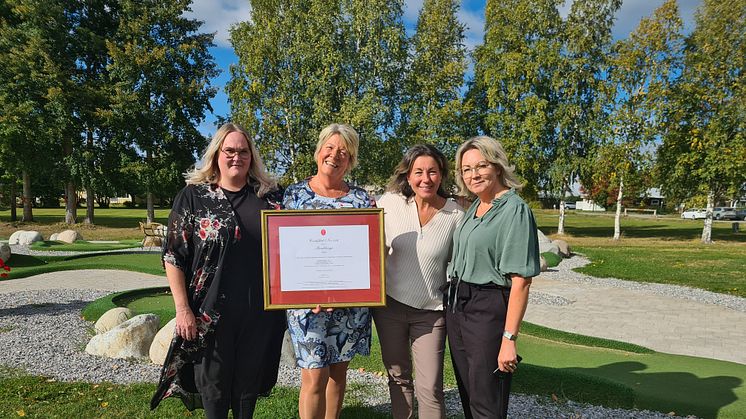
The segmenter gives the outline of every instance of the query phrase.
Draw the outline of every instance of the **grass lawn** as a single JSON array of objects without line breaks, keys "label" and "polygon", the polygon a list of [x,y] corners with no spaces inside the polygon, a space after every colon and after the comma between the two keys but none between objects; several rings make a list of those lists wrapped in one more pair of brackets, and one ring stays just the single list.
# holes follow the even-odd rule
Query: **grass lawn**
[{"label": "grass lawn", "polygon": [[161,264],[159,253],[121,253],[101,255],[101,254],[60,257],[54,256],[13,255],[7,264],[11,267],[7,280],[22,278],[43,273],[65,270],[96,269],[115,269],[133,271],[159,275],[165,274]]},{"label": "grass lawn", "polygon": [[78,240],[73,243],[69,243],[58,241],[43,241],[35,242],[28,247],[32,250],[43,251],[105,251],[125,249],[138,248],[141,246],[141,241],[137,240],[122,240],[115,243],[94,243],[82,240]]},{"label": "grass lawn", "polygon": [[[729,222],[713,222],[713,244],[704,245],[699,240],[703,224],[701,220],[682,220],[674,218],[628,217],[622,219],[623,238],[619,241],[612,240],[613,230],[613,217],[609,214],[589,214],[570,212],[566,219],[566,234],[562,238],[570,243],[574,251],[584,253],[591,259],[592,263],[578,271],[597,277],[611,277],[641,282],[651,282],[689,286],[746,298],[746,276],[743,271],[746,264],[746,230],[733,234]],[[557,215],[550,211],[536,211],[539,229],[556,239]]]},{"label": "grass lawn", "polygon": [[[205,418],[204,411],[200,409],[190,412],[184,408],[180,400],[173,398],[165,399],[154,412],[149,410],[149,402],[155,390],[155,384],[113,385],[115,384],[65,383],[53,381],[44,378],[10,373],[7,378],[0,378],[0,398],[4,401],[0,405],[0,417],[7,418],[27,417],[32,418],[68,417],[73,418],[85,417],[116,418]],[[275,387],[270,398],[259,398],[254,417],[284,419],[297,418],[298,389]],[[346,394],[345,407],[342,411],[341,419],[383,419],[389,416],[374,411],[371,407],[364,406],[355,397],[355,385],[350,385]]]},{"label": "grass lawn", "polygon": [[[692,414],[703,417],[746,417],[746,386],[742,385],[746,377],[746,365],[694,357],[658,353],[646,348],[622,342],[568,333],[524,322],[519,349],[525,359],[514,379],[514,390],[520,393],[533,394],[612,407],[651,409],[666,413],[672,411],[680,415]],[[89,304],[83,311],[83,318],[94,321],[108,309],[118,305],[129,307],[136,314],[152,312],[161,315],[161,323],[165,324],[174,316],[173,301],[163,287],[112,294]],[[349,368],[359,368],[376,373],[384,374],[379,344],[374,330],[370,357],[355,357]],[[450,354],[446,353],[445,382],[446,388],[456,388],[456,382],[450,362]]]}]

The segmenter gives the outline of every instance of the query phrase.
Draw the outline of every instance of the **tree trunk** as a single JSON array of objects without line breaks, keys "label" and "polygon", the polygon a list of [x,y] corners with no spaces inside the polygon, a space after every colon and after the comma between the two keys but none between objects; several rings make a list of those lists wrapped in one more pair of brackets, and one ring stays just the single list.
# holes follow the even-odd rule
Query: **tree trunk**
[{"label": "tree trunk", "polygon": [[[87,224],[94,224],[94,204],[95,200],[94,191],[90,184],[86,186],[86,217],[84,223]],[[93,148],[94,142],[93,131],[90,129],[86,129],[86,146],[89,151],[93,155]],[[93,172],[93,163],[92,158],[89,157],[87,163],[88,168],[89,172],[89,177]]]},{"label": "tree trunk", "polygon": [[30,176],[28,172],[24,170],[22,174],[23,180],[23,195],[22,199],[23,205],[23,215],[22,222],[33,222],[32,203],[33,197],[31,191],[31,183]]},{"label": "tree trunk", "polygon": [[17,207],[16,200],[17,192],[16,188],[17,188],[15,180],[10,182],[10,192],[9,196],[10,200],[9,204],[10,206],[10,221],[13,222],[17,221]]},{"label": "tree trunk", "polygon": [[561,198],[559,204],[559,217],[557,234],[563,235],[564,233],[564,229],[565,207],[565,203],[564,198]]},{"label": "tree trunk", "polygon": [[74,182],[70,181],[66,183],[66,194],[65,217],[65,223],[71,225],[76,223],[77,219],[77,193],[76,188]]},{"label": "tree trunk", "polygon": [[712,239],[711,235],[712,231],[712,215],[714,203],[714,193],[711,189],[708,194],[706,216],[702,233],[701,240],[704,244],[712,244]]},{"label": "tree trunk", "polygon": [[87,224],[94,224],[94,205],[95,201],[94,192],[92,187],[88,186],[86,189],[86,217],[84,223]]},{"label": "tree trunk", "polygon": [[621,212],[623,196],[623,188],[624,186],[623,181],[623,177],[619,183],[619,189],[616,204],[616,209],[614,227],[614,234],[613,239],[618,241],[621,237],[621,229],[620,224]]},{"label": "tree trunk", "polygon": [[148,191],[146,196],[148,197],[146,198],[147,204],[147,216],[146,223],[150,223],[154,222],[154,207],[153,196],[152,192]]}]

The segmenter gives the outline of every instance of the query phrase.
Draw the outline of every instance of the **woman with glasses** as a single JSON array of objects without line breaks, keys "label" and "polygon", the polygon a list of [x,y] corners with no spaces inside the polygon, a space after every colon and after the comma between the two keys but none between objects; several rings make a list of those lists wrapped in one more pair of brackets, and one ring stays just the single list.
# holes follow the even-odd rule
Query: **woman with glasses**
[{"label": "woman with glasses", "polygon": [[448,164],[444,155],[432,145],[415,145],[405,153],[389,183],[387,190],[378,203],[385,210],[386,256],[386,280],[387,306],[373,310],[381,348],[383,361],[387,371],[393,418],[414,418],[414,397],[416,393],[419,417],[424,419],[445,418],[445,408],[443,386],[443,367],[446,331],[441,288],[446,283],[446,268],[450,255],[453,230],[464,214],[458,203],[448,199],[442,183],[448,176]]},{"label": "woman with glasses", "polygon": [[[299,401],[299,415],[301,419],[322,418],[339,418],[346,387],[346,375],[349,362],[357,354],[368,356],[370,352],[371,322],[369,308],[341,308],[325,310],[318,306],[314,309],[287,309],[288,330],[294,347],[297,364],[301,369],[301,385]],[[285,192],[284,203],[286,209],[316,209],[367,208],[375,205],[364,189],[346,184],[344,177],[357,165],[359,140],[358,134],[352,127],[342,124],[331,124],[321,131],[314,155],[318,170],[315,175],[288,187]]]},{"label": "woman with glasses", "polygon": [[460,194],[476,198],[454,233],[452,256],[448,271],[449,282],[446,312],[447,335],[464,412],[466,418],[503,418],[507,417],[508,397],[512,373],[516,370],[518,361],[516,342],[527,304],[531,279],[540,272],[538,239],[535,220],[529,207],[515,192],[521,186],[501,144],[490,137],[481,136],[470,139],[460,146],[456,154],[457,175],[456,181]]},{"label": "woman with glasses", "polygon": [[208,418],[226,418],[230,408],[234,418],[252,418],[257,397],[268,395],[277,379],[285,322],[284,313],[263,311],[261,239],[260,211],[264,209],[279,209],[281,196],[276,183],[267,173],[250,136],[238,125],[227,123],[219,128],[202,157],[202,167],[193,169],[185,175],[187,186],[176,196],[169,219],[163,259],[176,310],[175,334],[162,371],[158,388],[151,402],[153,410],[165,397],[180,397],[188,409],[203,407]]}]

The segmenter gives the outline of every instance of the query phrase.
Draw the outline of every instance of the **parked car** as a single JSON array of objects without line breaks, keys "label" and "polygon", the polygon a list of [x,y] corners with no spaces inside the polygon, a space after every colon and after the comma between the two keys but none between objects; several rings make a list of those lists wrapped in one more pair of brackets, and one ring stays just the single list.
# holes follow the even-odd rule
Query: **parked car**
[{"label": "parked car", "polygon": [[576,203],[574,202],[565,202],[564,205],[565,209],[570,209],[575,210],[576,208]]},{"label": "parked car", "polygon": [[717,220],[732,220],[736,219],[736,213],[734,207],[715,207],[713,210],[713,218]]},{"label": "parked car", "polygon": [[742,220],[746,221],[746,208],[742,208],[735,211],[735,216],[737,220]]},{"label": "parked car", "polygon": [[684,219],[702,219],[706,218],[706,209],[704,208],[691,208],[693,209],[688,209],[685,211],[681,213],[681,218]]}]

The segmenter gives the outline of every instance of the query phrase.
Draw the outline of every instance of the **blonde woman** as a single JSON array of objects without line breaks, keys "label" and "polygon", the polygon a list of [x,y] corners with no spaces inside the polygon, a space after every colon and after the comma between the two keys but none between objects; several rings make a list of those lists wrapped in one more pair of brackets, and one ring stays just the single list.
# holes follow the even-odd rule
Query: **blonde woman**
[{"label": "blonde woman", "polygon": [[[349,362],[356,354],[369,355],[370,351],[371,321],[369,308],[342,308],[331,310],[322,310],[318,306],[315,310],[303,309],[287,310],[288,329],[295,351],[297,364],[301,369],[301,386],[299,402],[300,419],[339,418],[346,387],[346,373]],[[344,178],[357,164],[359,140],[357,132],[350,126],[342,124],[331,124],[321,131],[314,155],[318,169],[314,176],[288,187],[284,196],[285,209],[314,209],[365,208],[375,205],[364,189],[346,184]]]},{"label": "blonde woman", "polygon": [[260,210],[279,208],[281,194],[274,180],[268,175],[249,135],[239,126],[228,122],[219,128],[203,155],[201,168],[186,173],[186,187],[176,196],[169,220],[163,259],[176,310],[176,329],[156,393],[150,403],[153,410],[165,397],[178,396],[189,409],[204,407],[207,418],[226,418],[230,408],[234,418],[252,418],[257,396],[268,394],[276,382],[285,323],[284,312],[267,312],[263,310],[262,289]]},{"label": "blonde woman", "polygon": [[515,193],[520,184],[502,146],[497,140],[484,136],[470,138],[458,148],[456,155],[456,182],[461,194],[477,197],[453,234],[453,250],[448,272],[450,286],[447,293],[446,322],[448,340],[464,412],[466,418],[503,418],[507,416],[509,391],[512,375],[518,364],[516,342],[527,305],[530,285],[533,277],[540,272],[537,230],[534,217],[528,205]]}]

